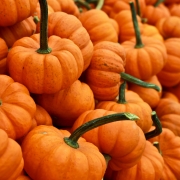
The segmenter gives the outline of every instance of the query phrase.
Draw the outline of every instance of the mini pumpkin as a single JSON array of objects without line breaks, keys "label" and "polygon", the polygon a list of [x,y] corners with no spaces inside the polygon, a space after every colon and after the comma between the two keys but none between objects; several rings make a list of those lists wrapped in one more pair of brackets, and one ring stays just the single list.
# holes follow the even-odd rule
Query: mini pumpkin
[{"label": "mini pumpkin", "polygon": [[20,174],[23,169],[24,165],[24,161],[22,155],[21,147],[20,146],[17,142],[10,138],[8,138],[8,136],[6,132],[2,129],[0,127],[0,138],[1,136],[0,143],[0,179],[3,180],[16,180],[16,179]]},{"label": "mini pumpkin", "polygon": [[7,67],[6,58],[8,54],[8,47],[5,41],[3,40],[5,39],[0,38],[0,45],[1,43],[0,50],[0,74],[6,74],[7,72]]}]

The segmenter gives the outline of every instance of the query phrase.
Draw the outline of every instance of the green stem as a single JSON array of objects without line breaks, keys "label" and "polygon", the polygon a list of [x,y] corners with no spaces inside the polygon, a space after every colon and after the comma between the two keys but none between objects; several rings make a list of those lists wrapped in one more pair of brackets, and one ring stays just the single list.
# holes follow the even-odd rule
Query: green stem
[{"label": "green stem", "polygon": [[79,8],[83,6],[84,7],[88,10],[92,9],[91,8],[90,6],[87,2],[80,0],[74,0],[75,3]]},{"label": "green stem", "polygon": [[124,104],[126,103],[125,96],[126,85],[126,81],[125,81],[120,85],[119,92],[119,97],[117,103]]},{"label": "green stem", "polygon": [[38,24],[40,21],[40,20],[38,16],[34,16],[33,19],[33,21],[36,23],[34,24]]},{"label": "green stem", "polygon": [[154,84],[148,83],[137,78],[135,78],[135,77],[123,72],[121,72],[121,75],[120,73],[122,79],[128,81],[126,82],[130,82],[143,87],[146,88],[151,88],[157,90],[155,91],[160,91],[161,90],[158,86]]},{"label": "green stem", "polygon": [[103,155],[105,159],[107,167],[108,166],[108,162],[112,159],[111,158],[108,154],[103,154]]},{"label": "green stem", "polygon": [[71,137],[65,137],[64,140],[68,145],[74,148],[78,148],[79,146],[77,142],[80,137],[85,133],[90,130],[105,124],[117,121],[128,120],[132,120],[132,121],[140,119],[135,115],[127,112],[124,113],[118,113],[105,116],[92,120],[82,125],[75,130],[70,136]]},{"label": "green stem", "polygon": [[161,4],[163,1],[164,3],[164,0],[157,0],[155,4],[154,3],[154,7],[160,6],[158,5]]},{"label": "green stem", "polygon": [[48,46],[48,27],[47,29],[48,23],[48,8],[46,0],[39,0],[41,12],[40,30],[40,47],[37,51],[38,53],[43,54],[48,54],[52,51]]},{"label": "green stem", "polygon": [[154,143],[153,141],[153,146],[155,146],[160,154],[162,155],[162,150],[161,152],[159,142],[155,141]]},{"label": "green stem", "polygon": [[136,43],[135,48],[140,48],[144,47],[144,44],[142,42],[141,35],[137,19],[136,12],[134,5],[134,3],[133,2],[129,2],[131,10],[132,19],[135,32],[136,39]]},{"label": "green stem", "polygon": [[98,10],[102,9],[102,8],[104,4],[104,0],[99,0],[97,4],[96,9],[100,9]]},{"label": "green stem", "polygon": [[136,4],[136,8],[137,14],[140,18],[141,16],[141,10],[139,0],[135,0]]},{"label": "green stem", "polygon": [[155,129],[147,133],[145,133],[145,136],[146,140],[147,140],[154,137],[159,135],[160,133],[161,135],[162,130],[162,126],[160,121],[155,111],[153,111],[151,116],[152,116],[153,123],[155,127]]}]

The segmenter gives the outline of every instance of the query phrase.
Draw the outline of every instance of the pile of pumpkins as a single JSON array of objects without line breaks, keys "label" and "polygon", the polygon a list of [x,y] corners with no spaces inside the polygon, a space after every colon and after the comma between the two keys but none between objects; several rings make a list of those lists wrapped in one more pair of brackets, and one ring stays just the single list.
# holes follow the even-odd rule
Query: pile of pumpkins
[{"label": "pile of pumpkins", "polygon": [[180,0],[32,0],[1,0],[0,13],[0,135],[0,180],[127,180],[180,180],[180,46]]}]

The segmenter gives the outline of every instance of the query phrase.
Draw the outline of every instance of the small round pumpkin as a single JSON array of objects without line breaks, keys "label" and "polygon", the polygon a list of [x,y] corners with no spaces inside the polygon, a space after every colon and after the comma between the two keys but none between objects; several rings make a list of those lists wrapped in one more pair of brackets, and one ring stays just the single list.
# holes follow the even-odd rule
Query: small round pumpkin
[{"label": "small round pumpkin", "polygon": [[6,0],[1,2],[0,11],[0,17],[1,21],[0,22],[0,26],[6,27],[7,26],[11,26],[17,23],[18,22],[22,21],[32,15],[34,12],[35,11],[38,0],[25,0],[27,1],[21,0]]},{"label": "small round pumpkin", "polygon": [[20,146],[17,142],[10,138],[8,138],[8,136],[6,132],[2,129],[0,127],[0,138],[1,136],[0,143],[0,179],[3,180],[16,180],[16,179],[20,174],[23,169],[24,165],[24,161],[22,155],[21,147]]},{"label": "small round pumpkin", "polygon": [[6,74],[7,72],[7,67],[6,58],[8,54],[8,47],[5,41],[3,40],[5,39],[0,38],[0,45],[1,43],[0,48],[0,74]]},{"label": "small round pumpkin", "polygon": [[30,129],[32,125],[32,119],[34,116],[36,110],[36,106],[34,101],[31,97],[27,88],[23,85],[17,82],[16,82],[10,77],[6,75],[0,75],[0,82],[1,86],[0,91],[0,115],[1,119],[0,128],[6,131],[9,137],[13,139],[17,139],[23,137]]}]

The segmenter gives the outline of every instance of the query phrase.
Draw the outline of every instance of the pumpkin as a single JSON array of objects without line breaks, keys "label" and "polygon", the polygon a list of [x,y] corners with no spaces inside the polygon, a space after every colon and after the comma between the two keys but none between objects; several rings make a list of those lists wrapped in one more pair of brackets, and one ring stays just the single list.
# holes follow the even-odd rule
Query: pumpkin
[{"label": "pumpkin", "polygon": [[59,11],[64,12],[68,14],[71,14],[75,16],[78,16],[79,15],[79,11],[78,8],[73,0],[68,0],[64,1],[60,0],[47,0],[48,5],[50,5],[56,13],[57,12]]},{"label": "pumpkin", "polygon": [[[119,170],[123,168],[128,168],[134,166],[138,161],[142,155],[143,152],[145,147],[145,137],[143,131],[137,126],[135,122],[129,121],[118,121],[101,126],[85,133],[82,137],[86,139],[87,141],[92,143],[96,145],[102,153],[108,156],[110,156],[109,166],[114,170]],[[96,109],[94,110],[86,111],[80,115],[73,125],[72,130],[73,131],[83,124],[85,124],[89,122],[93,119],[101,117],[105,117],[107,115],[112,115],[117,113],[114,111],[110,111],[102,109]]]},{"label": "pumpkin", "polygon": [[150,25],[146,23],[144,23],[143,26],[143,36],[146,36],[160,40],[163,42],[164,42],[163,36],[159,33],[159,30],[155,27],[157,26]]},{"label": "pumpkin", "polygon": [[[119,42],[122,43],[125,41],[129,40],[135,37],[135,32],[133,26],[133,24],[131,12],[130,10],[124,10],[120,12],[119,12],[114,19],[116,20],[119,26]],[[143,31],[143,26],[141,22],[141,18],[137,15],[136,15],[139,26],[140,32],[142,35]]]},{"label": "pumpkin", "polygon": [[156,0],[156,3],[152,5],[147,5],[144,9],[144,10],[143,18],[146,18],[148,23],[148,24],[153,25],[155,25],[159,19],[160,20],[162,18],[170,17],[170,13],[168,9],[162,2],[162,0]]},{"label": "pumpkin", "polygon": [[180,7],[180,3],[173,3],[167,6],[171,15],[171,16],[175,16],[180,17],[180,13],[179,9]]},{"label": "pumpkin", "polygon": [[156,85],[159,87],[160,87],[161,91],[159,91],[159,92],[151,88],[145,88],[132,83],[129,84],[129,90],[136,92],[145,102],[149,104],[151,108],[155,108],[160,100],[162,93],[162,87],[157,77],[158,76],[153,76],[147,80],[145,81]]},{"label": "pumpkin", "polygon": [[179,102],[179,100],[176,95],[172,93],[167,91],[163,91],[162,98],[168,98],[177,102]]},{"label": "pumpkin", "polygon": [[32,15],[34,12],[35,11],[38,0],[26,0],[28,1],[21,0],[17,0],[9,1],[11,0],[1,1],[0,13],[1,11],[0,17],[1,21],[0,22],[0,26],[4,26],[3,27],[7,26],[11,26],[17,23],[18,22],[22,21]]},{"label": "pumpkin", "polygon": [[19,144],[15,141],[13,139],[9,138],[8,137],[7,133],[2,129],[0,127],[0,138],[1,136],[0,145],[0,179],[3,180],[15,180],[20,174],[23,169],[24,164],[24,160],[23,160],[21,148]]},{"label": "pumpkin", "polygon": [[0,74],[6,74],[7,73],[7,69],[6,58],[8,54],[8,47],[5,41],[3,40],[5,39],[0,38],[0,45],[1,43],[0,50]]},{"label": "pumpkin", "polygon": [[163,180],[172,179],[180,179],[179,167],[180,165],[180,137],[176,136],[175,135],[172,131],[166,128],[163,128],[162,132],[160,135],[153,138],[149,139],[150,142],[157,144],[157,143],[159,144],[159,148],[158,148],[164,160],[164,170],[162,171],[162,175],[161,179]]},{"label": "pumpkin", "polygon": [[36,29],[36,26],[33,20],[32,16],[31,16],[27,18],[22,21],[19,22],[11,26],[5,27],[1,27],[0,30],[0,37],[3,38],[8,46],[8,48],[11,48],[13,46],[14,42],[21,38],[26,36],[30,36],[35,33]]},{"label": "pumpkin", "polygon": [[[78,46],[74,44],[71,40],[67,39],[63,39],[57,36],[51,36],[47,39],[47,5],[46,0],[40,0],[42,24],[41,22],[41,34],[35,34],[30,37],[26,37],[22,38],[15,42],[12,48],[8,54],[7,61],[10,76],[16,81],[21,83],[25,85],[31,93],[35,93],[39,94],[46,93],[54,93],[60,90],[68,87],[75,81],[79,78],[83,70],[84,64],[82,54]],[[39,38],[40,40],[40,49],[39,46]]]},{"label": "pumpkin", "polygon": [[42,106],[52,117],[56,117],[53,120],[53,124],[56,126],[67,127],[71,127],[76,119],[84,112],[88,110],[92,110],[95,108],[95,104],[94,97],[93,93],[89,86],[85,83],[81,82],[77,79],[70,87],[60,91],[54,94],[44,94],[38,95],[35,97],[38,104]]},{"label": "pumpkin", "polygon": [[170,129],[175,135],[180,136],[180,110],[179,112],[180,107],[180,103],[173,100],[169,98],[162,98],[159,102],[156,108],[156,113],[157,111],[158,116],[160,119],[163,128],[164,127]]},{"label": "pumpkin", "polygon": [[71,40],[72,41],[80,48],[84,61],[84,65],[83,70],[87,69],[87,68],[89,65],[92,57],[93,51],[93,45],[89,35],[87,31],[80,21],[79,19],[74,16],[63,12],[54,12],[48,16],[48,36],[56,35],[62,38],[66,38]]},{"label": "pumpkin", "polygon": [[161,179],[162,174],[164,167],[164,161],[161,155],[157,149],[157,148],[153,146],[151,142],[147,141],[146,140],[146,145],[142,156],[140,160],[138,161],[136,165],[132,167],[127,169],[123,169],[118,171],[112,171],[108,166],[104,179],[107,180],[119,180],[123,179],[140,180],[157,180]]},{"label": "pumpkin", "polygon": [[105,172],[106,167],[106,163],[104,158],[97,147],[91,143],[87,142],[84,138],[80,138],[84,133],[92,129],[102,125],[108,123],[115,121],[126,120],[130,120],[137,119],[137,116],[127,113],[121,113],[96,119],[87,124],[83,125],[77,129],[71,134],[65,130],[60,130],[52,126],[48,126],[42,125],[36,127],[31,131],[28,134],[21,145],[24,159],[24,168],[28,175],[34,180],[45,180],[54,179],[52,180],[69,179],[77,180],[81,179],[85,180],[92,179],[102,179]]},{"label": "pumpkin", "polygon": [[118,42],[118,36],[113,26],[110,22],[108,15],[103,11],[98,9],[92,9],[85,12],[82,12],[78,17],[82,24],[85,28],[89,34],[91,40],[94,45],[101,41],[103,41]]},{"label": "pumpkin", "polygon": [[31,97],[27,88],[23,85],[17,82],[13,82],[15,81],[10,77],[6,75],[0,75],[0,82],[1,86],[0,91],[0,129],[1,129],[5,130],[10,138],[15,139],[21,138],[23,136],[29,131],[32,125],[32,119],[34,116],[36,110],[36,106],[34,101]]},{"label": "pumpkin", "polygon": [[31,180],[26,174],[24,171],[25,170],[23,170],[16,180]]},{"label": "pumpkin", "polygon": [[150,106],[140,98],[138,99],[131,98],[129,97],[127,101],[125,93],[126,94],[125,90],[126,82],[123,82],[120,87],[119,90],[119,99],[116,101],[100,101],[96,106],[97,109],[103,109],[111,111],[120,112],[130,112],[136,114],[139,118],[138,122],[137,120],[136,122],[139,127],[144,131],[142,132],[148,132],[150,128],[152,125],[151,114],[152,110]]},{"label": "pumpkin", "polygon": [[162,85],[163,86],[167,87],[171,87],[177,85],[179,82],[180,84],[180,55],[177,51],[180,44],[180,38],[170,38],[164,41],[166,42],[164,42],[167,52],[167,61],[165,65],[162,69],[157,75],[157,76],[159,80]]},{"label": "pumpkin", "polygon": [[167,89],[167,90],[175,95],[179,100],[180,103],[180,83],[176,84],[178,85],[168,88]]},{"label": "pumpkin", "polygon": [[[164,66],[167,60],[167,55],[166,48],[163,42],[157,39],[156,39],[149,37],[143,36],[141,37],[139,28],[133,3],[130,2],[131,9],[133,21],[135,32],[136,38],[131,39],[128,41],[126,41],[121,44],[124,48],[126,53],[126,64],[125,69],[126,73],[130,74],[131,75],[142,80],[146,80],[160,72]],[[146,66],[143,65],[146,64]]]},{"label": "pumpkin", "polygon": [[171,38],[179,38],[180,36],[180,17],[175,16],[171,16],[169,17],[163,18],[157,21],[156,26],[160,33],[163,37],[164,39]]},{"label": "pumpkin", "polygon": [[175,3],[179,3],[179,0],[165,0],[165,4],[168,5],[174,4]]}]

